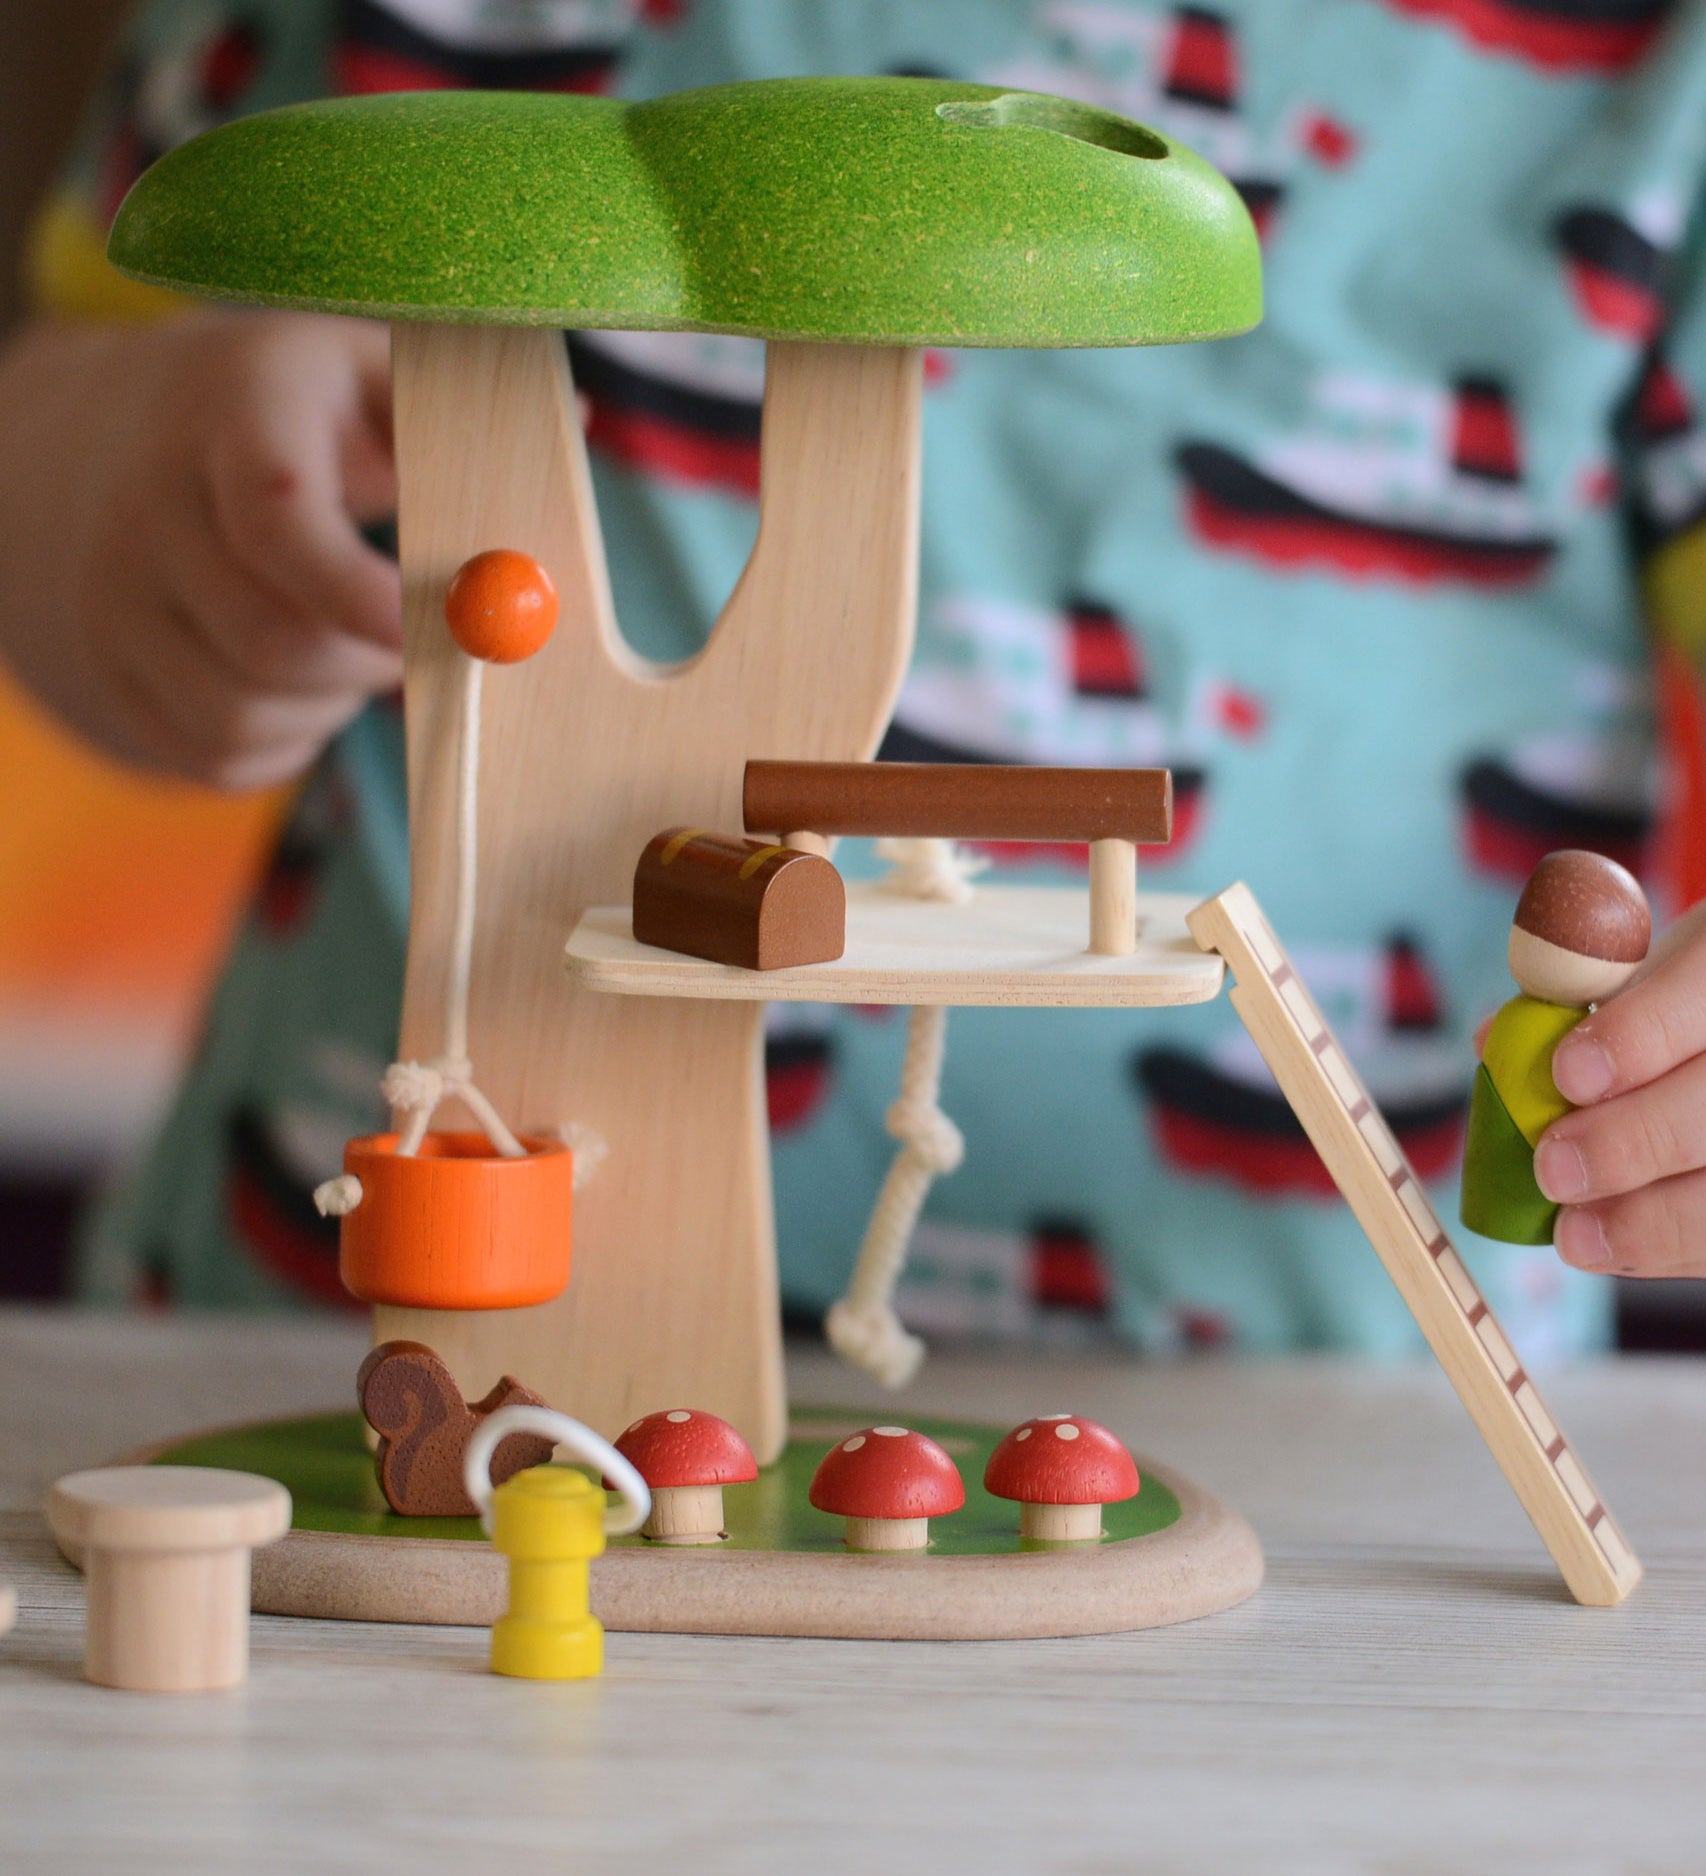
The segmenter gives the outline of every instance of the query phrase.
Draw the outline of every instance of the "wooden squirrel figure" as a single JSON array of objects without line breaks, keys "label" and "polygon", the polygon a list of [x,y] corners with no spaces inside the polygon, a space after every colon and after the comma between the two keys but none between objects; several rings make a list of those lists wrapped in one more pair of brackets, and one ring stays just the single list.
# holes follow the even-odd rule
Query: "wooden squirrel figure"
[{"label": "wooden squirrel figure", "polygon": [[1641,888],[1628,870],[1600,854],[1568,849],[1548,855],[1535,869],[1520,896],[1510,937],[1509,967],[1522,993],[1502,1006],[1488,1031],[1471,1098],[1462,1184],[1461,1216],[1466,1227],[1505,1243],[1550,1244],[1558,1206],[1541,1194],[1533,1172],[1534,1151],[1545,1129],[1572,1107],[1555,1086],[1550,1068],[1556,1046],[1594,1007],[1620,989],[1648,953],[1652,918]]},{"label": "wooden squirrel figure", "polygon": [[[480,1421],[500,1408],[516,1405],[546,1406],[541,1397],[507,1375],[479,1402],[466,1403],[445,1363],[426,1344],[396,1339],[374,1347],[357,1373],[357,1400],[368,1423],[379,1436],[375,1462],[380,1486],[390,1509],[404,1516],[472,1517],[478,1515],[463,1483],[463,1462],[468,1442]],[[550,1461],[554,1444],[547,1438],[517,1433],[501,1441],[492,1457],[491,1476],[495,1486],[521,1470]]]}]

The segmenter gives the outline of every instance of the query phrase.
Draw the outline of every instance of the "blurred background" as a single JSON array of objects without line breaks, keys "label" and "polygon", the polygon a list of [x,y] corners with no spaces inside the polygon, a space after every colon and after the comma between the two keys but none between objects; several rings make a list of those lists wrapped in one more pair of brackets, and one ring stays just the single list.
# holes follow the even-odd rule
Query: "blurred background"
[{"label": "blurred background", "polygon": [[[281,804],[273,798],[224,799],[185,787],[144,780],[91,756],[27,701],[0,669],[0,1296],[54,1296],[64,1291],[71,1224],[90,1184],[145,1137],[169,1093],[231,926],[249,890]],[[29,218],[61,162],[113,34],[128,10],[124,0],[0,0],[0,333],[25,314]]]},{"label": "blurred background", "polygon": [[[54,1297],[66,1292],[73,1222],[88,1191],[148,1137],[191,1040],[228,936],[255,879],[283,806],[282,796],[230,799],[130,775],[78,746],[17,691],[0,668],[0,1297]],[[0,336],[27,313],[28,238],[33,214],[63,159],[113,36],[129,9],[127,0],[0,0]],[[1618,1339],[1627,1349],[1706,1351],[1706,1284],[1623,1285]]]}]

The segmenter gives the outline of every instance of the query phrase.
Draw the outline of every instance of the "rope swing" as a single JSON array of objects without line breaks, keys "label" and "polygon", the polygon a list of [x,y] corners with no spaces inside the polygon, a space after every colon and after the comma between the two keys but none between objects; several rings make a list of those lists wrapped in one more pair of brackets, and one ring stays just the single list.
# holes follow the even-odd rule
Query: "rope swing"
[{"label": "rope swing", "polygon": [[[555,627],[558,609],[557,592],[545,569],[530,557],[506,549],[477,555],[458,569],[447,590],[444,616],[465,660],[459,730],[456,836],[456,912],[445,1001],[444,1049],[430,1060],[392,1062],[380,1087],[393,1112],[397,1159],[418,1157],[438,1107],[454,1097],[462,1100],[494,1150],[502,1159],[524,1159],[528,1152],[475,1083],[468,1048],[468,1013],[477,893],[478,845],[478,787],[483,683],[486,663],[518,663],[543,648]],[[361,1181],[345,1173],[315,1188],[314,1203],[323,1216],[346,1216],[362,1203]]]},{"label": "rope swing", "polygon": [[[879,1191],[845,1295],[831,1307],[823,1323],[829,1344],[842,1359],[890,1387],[901,1387],[914,1376],[925,1354],[925,1344],[906,1330],[894,1309],[894,1299],[918,1220],[935,1179],[955,1171],[963,1160],[964,1136],[939,1104],[945,1054],[947,1007],[921,1004],[910,1009],[899,1096],[886,1112],[885,1130],[901,1144]],[[987,863],[962,859],[948,840],[922,838],[879,842],[878,854],[894,863],[884,888],[915,897],[962,904],[973,895],[969,879]]]}]

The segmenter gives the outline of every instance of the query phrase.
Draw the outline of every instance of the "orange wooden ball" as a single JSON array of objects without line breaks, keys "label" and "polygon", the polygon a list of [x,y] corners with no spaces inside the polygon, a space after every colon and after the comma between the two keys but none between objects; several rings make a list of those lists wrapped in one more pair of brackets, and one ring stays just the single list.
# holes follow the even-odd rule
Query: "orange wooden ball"
[{"label": "orange wooden ball", "polygon": [[544,647],[556,625],[559,608],[557,591],[546,569],[530,555],[499,548],[474,555],[457,570],[446,593],[445,614],[453,638],[469,656],[492,663],[511,664],[525,660]]}]

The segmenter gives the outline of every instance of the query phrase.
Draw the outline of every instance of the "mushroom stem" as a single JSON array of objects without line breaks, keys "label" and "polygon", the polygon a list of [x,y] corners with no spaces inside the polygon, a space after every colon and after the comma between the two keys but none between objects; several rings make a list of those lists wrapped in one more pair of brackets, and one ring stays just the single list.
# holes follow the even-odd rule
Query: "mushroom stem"
[{"label": "mushroom stem", "polygon": [[894,1551],[926,1548],[929,1542],[927,1518],[885,1518],[847,1517],[846,1521],[845,1540],[847,1548],[868,1551]]},{"label": "mushroom stem", "polygon": [[1020,1507],[1020,1533],[1023,1538],[1056,1542],[1073,1542],[1099,1539],[1103,1534],[1101,1504],[1044,1504],[1022,1503]]},{"label": "mushroom stem", "polygon": [[657,1487],[652,1488],[652,1512],[642,1527],[641,1535],[655,1542],[677,1545],[711,1544],[721,1541],[723,1534],[723,1503],[721,1485]]}]

